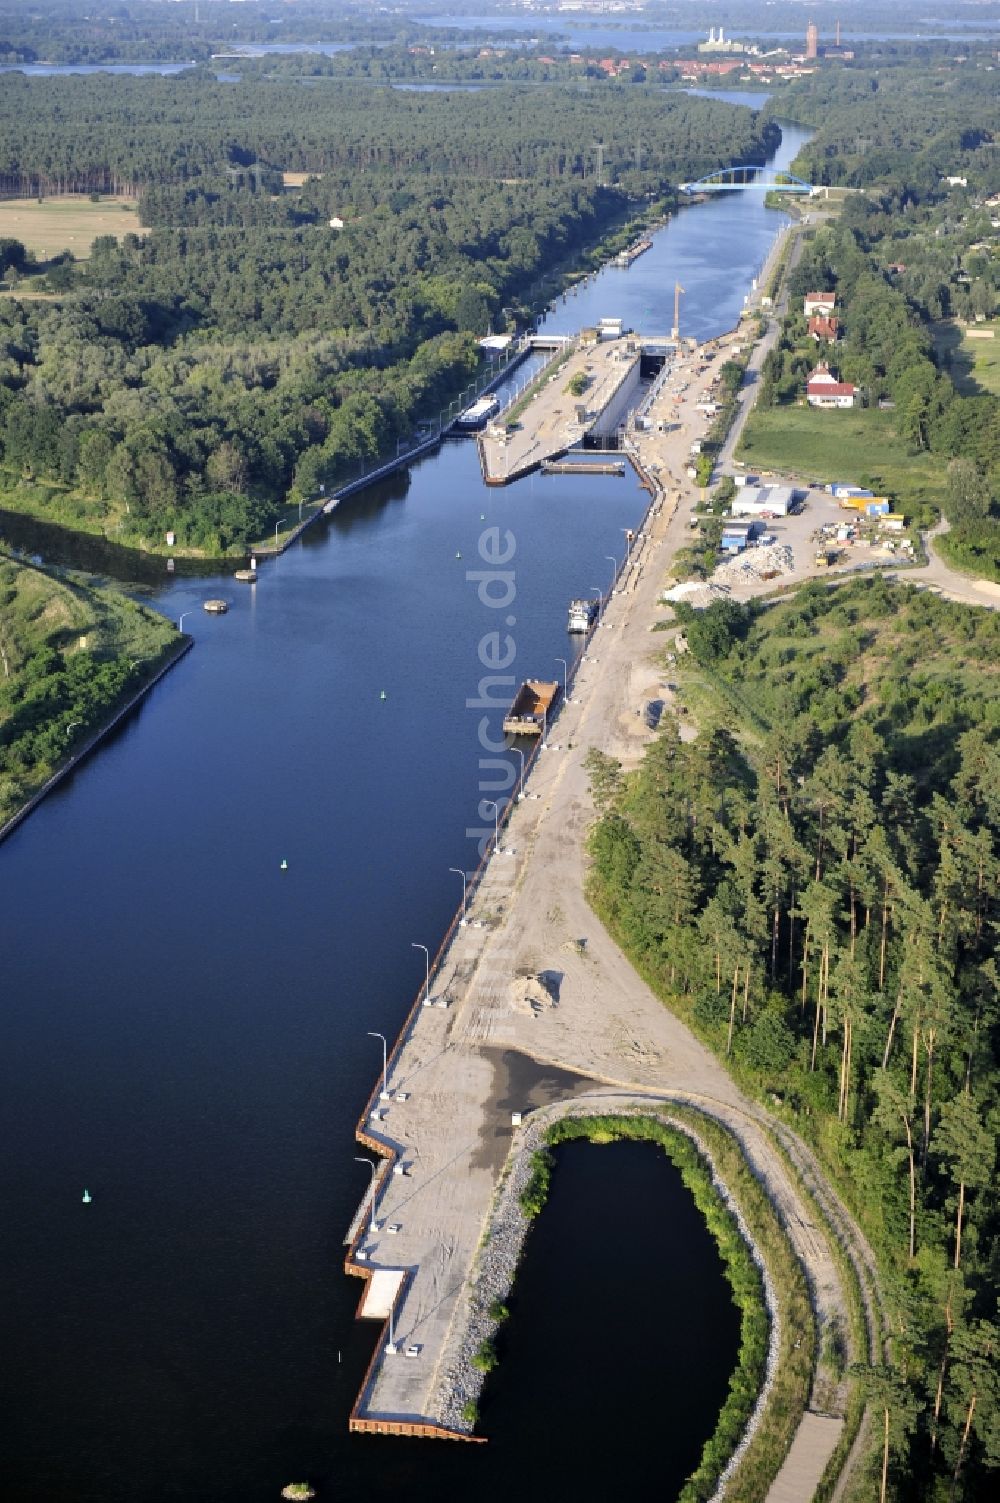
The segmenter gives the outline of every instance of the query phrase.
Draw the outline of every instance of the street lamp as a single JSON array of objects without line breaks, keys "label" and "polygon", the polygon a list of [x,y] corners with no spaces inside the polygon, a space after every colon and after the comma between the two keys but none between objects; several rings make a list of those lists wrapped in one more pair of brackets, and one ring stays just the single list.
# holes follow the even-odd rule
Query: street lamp
[{"label": "street lamp", "polygon": [[178,631],[183,631],[183,620],[185,619],[186,615],[191,613],[190,611],[186,611],[180,615],[178,622]]},{"label": "street lamp", "polygon": [[619,567],[617,558],[606,554],[605,559],[613,564],[611,586],[609,592],[609,599],[613,593]]},{"label": "street lamp", "polygon": [[369,1233],[375,1233],[378,1229],[378,1224],[375,1218],[375,1186],[376,1162],[366,1157],[355,1156],[355,1161],[363,1164],[369,1169],[370,1177]]},{"label": "street lamp", "polygon": [[518,803],[524,800],[525,765],[525,758],[523,750],[517,746],[511,749],[513,749],[520,758],[520,777],[518,785],[518,791],[516,796]]},{"label": "street lamp", "polygon": [[68,738],[74,728],[83,724],[82,720],[73,720],[69,725],[66,732]]},{"label": "street lamp", "polygon": [[387,1078],[387,1046],[385,1037],[381,1033],[368,1030],[368,1035],[381,1040],[383,1061],[382,1080],[382,1088],[380,1094],[380,1099],[388,1099]]},{"label": "street lamp", "polygon": [[280,518],[275,524],[275,528],[274,537],[275,546],[277,546],[279,527],[280,529]]},{"label": "street lamp", "polygon": [[459,875],[462,879],[463,887],[462,910],[462,916],[460,920],[460,927],[465,927],[467,923],[467,877],[464,870],[456,868],[448,868],[449,872]]},{"label": "street lamp", "polygon": [[411,947],[419,949],[423,951],[425,956],[425,976],[424,1005],[428,1005],[430,1000],[429,995],[429,950],[427,946],[416,942],[411,942]]},{"label": "street lamp", "polygon": [[567,697],[567,685],[568,671],[567,660],[557,656],[554,660],[562,666],[563,672],[563,687],[564,701]]}]

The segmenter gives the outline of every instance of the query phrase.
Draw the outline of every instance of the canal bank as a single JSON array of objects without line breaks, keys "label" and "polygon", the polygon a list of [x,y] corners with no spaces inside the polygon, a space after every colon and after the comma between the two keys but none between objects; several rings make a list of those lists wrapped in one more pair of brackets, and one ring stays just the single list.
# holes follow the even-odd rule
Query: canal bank
[{"label": "canal bank", "polygon": [[169,673],[194,645],[191,638],[181,638],[174,647],[167,649],[165,659],[140,688],[128,697],[109,719],[102,725],[73,753],[60,766],[19,810],[0,826],[0,844],[9,837],[47,797],[78,769],[139,707],[158,683]]},{"label": "canal bank", "polygon": [[[613,597],[542,757],[535,761],[526,801],[512,805],[509,825],[495,844],[461,936],[454,939],[429,982],[433,1005],[413,1014],[358,1130],[364,1142],[392,1158],[404,1172],[387,1176],[365,1237],[358,1241],[364,1267],[406,1268],[407,1279],[394,1310],[392,1341],[374,1365],[355,1416],[367,1430],[409,1424],[441,1426],[443,1397],[437,1380],[468,1309],[468,1280],[516,1123],[500,1104],[492,1080],[497,1051],[512,1050],[603,1086],[652,1094],[676,1092],[719,1115],[736,1133],[755,1173],[764,1181],[812,1289],[820,1329],[846,1328],[846,1299],[836,1258],[769,1135],[764,1112],[744,1099],[725,1070],[659,1003],[594,919],[584,900],[585,838],[590,819],[585,752],[592,745],[631,764],[650,736],[637,735],[632,705],[645,701],[662,671],[650,629],[659,618],[659,581],[684,531],[676,496],[670,508],[654,508],[643,566],[631,588]],[[809,1496],[844,1430],[844,1390],[833,1412],[806,1412],[785,1463],[800,1497]],[[532,977],[542,980],[543,993],[524,984]],[[776,1497],[790,1480],[779,1474]]]},{"label": "canal bank", "polygon": [[[381,1059],[374,1029],[394,1039],[424,968],[413,941],[436,945],[461,893],[450,867],[475,870],[480,782],[478,727],[479,638],[497,623],[465,579],[485,524],[516,538],[516,674],[554,676],[576,645],[564,635],[566,602],[599,583],[647,504],[628,477],[535,476],[496,494],[482,491],[473,444],[451,443],[316,523],[296,548],[270,564],[258,589],[236,591],[224,621],[190,617],[199,652],[3,847],[7,968],[0,1124],[7,1144],[0,1189],[8,1214],[0,1272],[17,1297],[4,1306],[5,1489],[13,1503],[45,1496],[94,1503],[132,1499],[138,1476],[151,1503],[211,1496],[232,1503],[266,1503],[290,1477],[309,1476],[320,1496],[511,1498],[524,1474],[516,1437],[545,1393],[544,1462],[560,1487],[587,1491],[592,1455],[580,1448],[575,1393],[558,1403],[558,1353],[516,1394],[502,1382],[490,1409],[489,1446],[436,1446],[347,1434],[347,1421],[373,1350],[373,1324],[355,1322],[358,1282],[339,1277],[336,1250],[368,1176],[344,1148]],[[672,219],[652,328],[669,326],[670,261],[699,253],[699,208]],[[748,278],[781,217],[733,203],[726,247],[741,246]],[[150,579],[159,606],[174,617],[225,590],[225,579]],[[542,1089],[507,1077],[500,1052],[486,1059],[500,1117]],[[536,900],[541,915],[561,908],[569,928],[554,947],[583,936],[596,946],[594,918],[567,907],[558,884]],[[610,991],[619,1060],[632,1053],[624,988]],[[650,1453],[640,1445],[618,1459],[623,1484],[640,1488]],[[602,316],[619,303],[620,278],[640,277],[656,246],[596,298]],[[709,323],[720,290],[708,277],[686,306]],[[655,1424],[663,1390],[649,1380],[656,1465],[672,1441]],[[556,1288],[571,1309],[582,1287],[568,1263]],[[503,1146],[493,1121],[471,1150],[487,1159]],[[716,1301],[720,1289],[706,1277],[691,1305]],[[592,1450],[615,1442],[595,1419]],[[52,912],[63,915],[62,943],[52,945]]]}]

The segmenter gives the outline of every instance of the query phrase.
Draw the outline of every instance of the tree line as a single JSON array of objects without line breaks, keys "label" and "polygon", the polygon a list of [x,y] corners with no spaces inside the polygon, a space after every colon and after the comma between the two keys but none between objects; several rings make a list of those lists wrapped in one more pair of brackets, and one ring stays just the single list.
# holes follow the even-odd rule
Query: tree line
[{"label": "tree line", "polygon": [[966,176],[977,188],[992,192],[1000,188],[1000,168],[995,147],[1000,120],[996,77],[989,51],[972,43],[963,48],[963,59],[938,58],[933,66],[904,57],[895,63],[829,69],[792,84],[768,107],[815,129],[815,134],[798,155],[797,166],[808,180],[821,184],[914,186],[926,191],[936,188],[944,176]]},{"label": "tree line", "polygon": [[711,100],[613,84],[586,92],[571,87],[432,94],[383,89],[374,97],[371,84],[342,80],[335,85],[256,79],[224,84],[202,69],[171,77],[70,76],[54,78],[8,75],[0,92],[0,128],[6,145],[0,192],[111,191],[111,185],[219,181],[229,167],[263,166],[297,172],[441,174],[501,179],[597,178],[596,142],[603,142],[603,181],[613,182],[636,170],[648,188],[687,175],[696,177],[734,160],[763,162],[779,129],[749,111]]},{"label": "tree line", "polygon": [[891,1305],[892,1382],[872,1371],[890,1417],[894,1498],[986,1497],[991,1469],[1000,1461],[995,1270],[997,1207],[992,1192],[999,1123],[997,921],[1000,916],[1000,736],[994,680],[1000,637],[997,615],[958,607],[877,578],[834,586],[815,584],[778,604],[678,609],[692,662],[680,689],[699,681],[713,706],[695,741],[681,741],[671,720],[633,775],[602,754],[589,758],[599,819],[591,838],[595,907],[671,1003],[736,1070],[812,1140],[856,1211],[880,1256]]},{"label": "tree line", "polygon": [[[375,111],[371,91],[260,85],[238,91],[210,79],[19,79],[0,98],[0,112],[36,156],[10,158],[11,170],[120,173],[145,182],[139,207],[150,234],[99,238],[85,264],[57,256],[30,285],[56,297],[0,302],[0,464],[8,485],[32,485],[52,519],[112,526],[123,541],[174,530],[181,544],[210,552],[242,546],[267,532],[282,503],[333,485],[438,412],[480,367],[474,336],[511,324],[544,272],[578,255],[637,211],[634,186],[613,181],[637,121],[643,129],[643,180],[667,192],[671,172],[766,149],[765,132],[751,112],[713,101],[685,99],[653,113],[648,103],[621,112],[557,89],[506,97],[381,95]],[[284,192],[281,172],[310,160],[314,148],[324,161],[343,158],[293,192]],[[582,154],[579,139],[606,142],[606,183]],[[423,166],[389,167],[387,157],[425,155]],[[18,251],[11,245],[3,253],[16,271]]]}]

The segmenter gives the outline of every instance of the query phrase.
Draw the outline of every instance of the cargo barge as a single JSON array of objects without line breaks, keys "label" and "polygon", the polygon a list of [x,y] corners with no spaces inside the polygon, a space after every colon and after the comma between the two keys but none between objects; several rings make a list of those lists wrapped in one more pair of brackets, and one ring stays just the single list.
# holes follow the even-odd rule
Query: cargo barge
[{"label": "cargo barge", "polygon": [[622,268],[628,268],[634,260],[652,248],[653,240],[646,238],[641,238],[617,255],[614,259],[614,264]]},{"label": "cargo barge", "polygon": [[484,427],[488,419],[499,410],[499,400],[495,394],[489,394],[480,398],[470,406],[461,412],[455,421],[455,427],[462,431],[474,432]]},{"label": "cargo barge", "polygon": [[522,683],[503,721],[503,730],[505,734],[517,736],[534,735],[544,735],[547,728],[548,717],[559,691],[559,683],[529,679]]}]

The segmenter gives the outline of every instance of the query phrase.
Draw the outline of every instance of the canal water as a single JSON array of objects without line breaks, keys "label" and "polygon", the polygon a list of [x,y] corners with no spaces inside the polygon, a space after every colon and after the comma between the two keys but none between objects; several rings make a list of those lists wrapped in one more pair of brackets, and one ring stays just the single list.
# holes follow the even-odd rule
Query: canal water
[{"label": "canal water", "polygon": [[[562,297],[540,326],[546,330],[567,334],[606,317],[621,317],[626,325],[644,333],[669,334],[673,321],[675,283],[686,289],[680,299],[680,333],[702,341],[737,325],[746,297],[787,217],[765,206],[762,190],[746,193],[719,193],[707,201],[682,207],[654,239],[653,247],[625,268],[607,267]],[[768,165],[775,170],[786,170],[812,132],[782,121],[782,141]],[[736,103],[745,103],[745,91],[711,91]]]},{"label": "canal water", "polygon": [[[423,976],[418,942],[435,946],[461,893],[450,867],[473,867],[479,830],[493,823],[480,784],[477,698],[483,638],[499,629],[515,643],[514,676],[556,676],[574,648],[564,631],[567,600],[606,585],[646,499],[631,477],[534,477],[497,492],[482,487],[474,444],[461,440],[339,508],[247,588],[226,577],[145,580],[147,594],[195,636],[196,646],[119,733],[0,847],[0,938],[4,960],[0,1014],[1,1422],[6,1503],[175,1503],[265,1503],[290,1479],[316,1478],[331,1496],[508,1497],[512,1476],[490,1448],[391,1443],[346,1435],[347,1416],[373,1345],[374,1329],[353,1320],[361,1286],[341,1275],[342,1238],[367,1180],[354,1158],[353,1125],[381,1062],[374,1029],[393,1037]],[[548,1409],[547,1462],[586,1495],[592,1458],[580,1442],[578,1385],[557,1349],[518,1368],[532,1320],[510,1330],[512,1386],[494,1385],[490,1423],[513,1458],[530,1407]],[[729,197],[724,276],[744,289],[775,225],[748,196]],[[586,1239],[574,1233],[549,1291],[570,1321],[587,1319]],[[480,599],[477,549],[492,526],[514,550],[502,605]],[[700,1312],[728,1306],[728,1293],[710,1256],[699,1254],[687,1301]],[[566,1191],[604,1248],[614,1217],[599,1170],[589,1192]],[[689,318],[714,331],[728,322],[714,278],[690,276]],[[696,263],[710,206],[677,217],[660,238]],[[703,1344],[700,1364],[722,1388],[735,1358],[735,1339]],[[687,1449],[713,1430],[717,1400],[702,1400],[683,1425]],[[659,1268],[665,1242],[694,1234],[658,1219],[649,1249]],[[624,283],[609,272],[600,312],[622,312]],[[650,316],[657,330],[669,323],[672,271]],[[645,1351],[651,1321],[639,1310],[629,1320],[635,1352]],[[207,617],[201,601],[222,594],[232,605],[226,617]],[[672,1326],[661,1325],[660,1368],[673,1362]],[[673,1441],[660,1429],[650,1443],[659,1470]],[[641,1443],[642,1436],[603,1434],[609,1446]]]}]

